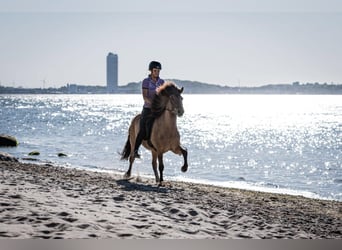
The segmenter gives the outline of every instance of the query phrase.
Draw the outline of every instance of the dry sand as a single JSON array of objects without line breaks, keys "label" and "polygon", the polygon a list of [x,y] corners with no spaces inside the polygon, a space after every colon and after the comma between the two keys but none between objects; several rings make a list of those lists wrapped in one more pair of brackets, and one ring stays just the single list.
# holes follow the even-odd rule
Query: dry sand
[{"label": "dry sand", "polygon": [[325,238],[342,239],[342,202],[310,199],[301,197],[223,188],[189,183],[171,182],[165,187],[158,187],[151,179],[144,179],[140,182],[123,180],[121,175],[93,172],[52,166],[0,161],[1,180],[0,185],[0,238],[103,238],[169,238],[173,239],[224,238]]}]

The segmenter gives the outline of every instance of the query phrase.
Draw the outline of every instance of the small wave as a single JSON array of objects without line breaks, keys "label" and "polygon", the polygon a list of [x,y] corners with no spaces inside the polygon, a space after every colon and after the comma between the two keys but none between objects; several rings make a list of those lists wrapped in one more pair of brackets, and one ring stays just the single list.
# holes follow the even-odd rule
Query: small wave
[{"label": "small wave", "polygon": [[82,167],[86,168],[87,169],[98,169],[98,167],[94,165],[83,165]]},{"label": "small wave", "polygon": [[323,197],[315,193],[308,191],[298,190],[294,190],[285,188],[281,188],[277,185],[269,183],[264,184],[258,183],[253,183],[242,180],[236,181],[212,181],[200,179],[193,179],[182,176],[177,177],[171,178],[176,181],[190,182],[200,184],[210,185],[229,188],[243,189],[246,190],[262,192],[291,195],[296,196],[301,196],[309,198],[315,199],[334,200],[330,197]]},{"label": "small wave", "polygon": [[334,179],[334,183],[341,184],[342,184],[342,179]]}]

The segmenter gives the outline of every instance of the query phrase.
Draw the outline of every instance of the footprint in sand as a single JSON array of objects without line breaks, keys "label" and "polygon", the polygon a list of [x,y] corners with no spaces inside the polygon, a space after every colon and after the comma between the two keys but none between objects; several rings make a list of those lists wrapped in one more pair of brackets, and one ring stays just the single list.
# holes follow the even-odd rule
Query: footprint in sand
[{"label": "footprint in sand", "polygon": [[44,234],[51,234],[51,231],[47,230],[41,230],[40,232]]},{"label": "footprint in sand", "polygon": [[70,215],[70,214],[66,212],[62,212],[57,214],[58,216],[62,216],[62,217]]},{"label": "footprint in sand", "polygon": [[52,236],[44,235],[39,235],[37,236],[33,236],[33,238],[37,238],[46,239],[50,239],[51,237]]},{"label": "footprint in sand", "polygon": [[39,216],[38,218],[37,216],[37,220],[46,221],[52,218],[48,217],[43,217]]},{"label": "footprint in sand", "polygon": [[7,197],[14,199],[20,199],[23,197],[19,194],[14,194],[16,195],[10,195]]},{"label": "footprint in sand", "polygon": [[140,229],[147,229],[151,227],[151,225],[133,225],[135,228]]},{"label": "footprint in sand", "polygon": [[78,219],[70,217],[66,217],[68,218],[61,218],[64,220],[68,222],[72,223],[78,220]]},{"label": "footprint in sand", "polygon": [[113,197],[113,200],[116,201],[124,201],[125,199],[124,195],[121,194],[121,195]]},{"label": "footprint in sand", "polygon": [[172,208],[168,211],[172,214],[176,214],[180,212],[180,210],[175,208]]},{"label": "footprint in sand", "polygon": [[199,213],[195,210],[193,209],[189,209],[188,213],[192,216],[197,216]]},{"label": "footprint in sand", "polygon": [[61,217],[63,218],[60,218],[68,222],[72,223],[78,220],[78,219],[72,217],[68,217],[66,216],[70,216],[72,215],[66,212],[63,212],[56,214]]},{"label": "footprint in sand", "polygon": [[19,216],[15,219],[19,222],[22,222],[28,220],[28,218],[24,216]]},{"label": "footprint in sand", "polygon": [[118,234],[117,233],[118,237],[122,238],[131,237],[133,236],[133,234],[127,233],[120,233],[122,234]]},{"label": "footprint in sand", "polygon": [[76,226],[81,229],[85,229],[89,227],[91,225],[87,224],[81,224]]},{"label": "footprint in sand", "polygon": [[53,222],[45,224],[46,227],[50,228],[54,228],[60,225],[61,224],[56,222]]}]

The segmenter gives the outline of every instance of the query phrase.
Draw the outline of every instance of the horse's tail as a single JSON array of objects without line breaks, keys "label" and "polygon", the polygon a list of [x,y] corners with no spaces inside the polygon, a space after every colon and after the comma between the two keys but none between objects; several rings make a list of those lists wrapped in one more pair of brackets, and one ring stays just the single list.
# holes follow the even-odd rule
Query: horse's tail
[{"label": "horse's tail", "polygon": [[130,136],[131,135],[128,135],[128,139],[127,140],[124,148],[121,153],[121,160],[128,160],[129,157],[131,152]]}]

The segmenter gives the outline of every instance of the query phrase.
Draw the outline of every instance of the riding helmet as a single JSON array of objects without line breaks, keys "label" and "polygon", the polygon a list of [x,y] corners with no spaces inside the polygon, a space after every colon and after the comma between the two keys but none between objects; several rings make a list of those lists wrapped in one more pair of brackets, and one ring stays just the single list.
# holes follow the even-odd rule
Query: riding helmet
[{"label": "riding helmet", "polygon": [[150,72],[153,68],[160,69],[161,71],[162,68],[161,63],[156,61],[151,61],[149,65],[149,68]]}]

